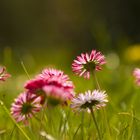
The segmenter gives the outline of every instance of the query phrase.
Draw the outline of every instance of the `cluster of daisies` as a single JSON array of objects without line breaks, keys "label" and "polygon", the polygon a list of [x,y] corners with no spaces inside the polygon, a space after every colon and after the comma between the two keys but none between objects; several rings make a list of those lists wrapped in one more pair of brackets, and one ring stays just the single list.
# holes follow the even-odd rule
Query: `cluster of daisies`
[{"label": "cluster of daisies", "polygon": [[[69,76],[64,73],[63,71],[51,68],[46,68],[39,74],[33,79],[30,80],[26,82],[24,88],[25,88],[24,92],[19,95],[14,101],[14,103],[12,103],[11,110],[11,114],[16,121],[19,122],[28,123],[28,120],[33,117],[45,107],[60,105],[69,105],[69,101],[70,103],[71,101],[70,106],[73,110],[77,112],[85,110],[90,111],[91,107],[93,110],[106,106],[107,101],[108,103],[107,95],[105,92],[98,89],[92,90],[94,91],[89,90],[84,93],[76,94],[75,95],[74,89],[74,85],[72,81],[71,82]],[[105,57],[102,53],[95,50],[92,50],[90,54],[87,53],[83,54],[83,53],[74,60],[72,65],[72,69],[75,74],[79,76],[83,76],[84,78],[89,79],[90,78],[92,73],[96,71],[98,71],[102,69],[102,65],[106,63]],[[11,76],[7,73],[5,68],[1,68],[0,71],[0,81],[4,81]],[[140,87],[140,68],[139,70],[138,68],[134,70],[133,75],[135,76],[137,85],[139,85]]]},{"label": "cluster of daisies", "polygon": [[63,105],[67,104],[67,101],[72,99],[74,96],[74,86],[72,82],[69,79],[68,75],[65,75],[62,71],[54,69],[49,69],[44,69],[41,74],[37,75],[35,78],[30,80],[25,83],[25,92],[21,93],[15,100],[15,101],[12,105],[11,109],[11,113],[14,118],[18,122],[22,121],[26,123],[27,120],[33,116],[38,112],[45,106],[55,106],[59,104],[63,104]]},{"label": "cluster of daisies", "polygon": [[[90,91],[90,90],[84,93],[81,93],[76,96],[74,90],[74,86],[72,81],[70,81],[69,76],[65,74],[64,73],[63,71],[55,69],[50,68],[46,68],[39,74],[33,79],[30,80],[26,82],[24,87],[25,91],[18,96],[12,104],[11,109],[11,113],[14,118],[17,122],[21,122],[28,123],[28,119],[33,117],[36,113],[40,112],[43,107],[46,106],[46,107],[60,105],[58,104],[64,105],[68,105],[71,100],[71,104],[70,107],[75,111],[89,110],[93,106],[93,110],[98,109],[105,106],[108,101],[107,99],[107,95],[104,91],[96,90]],[[80,76],[84,76],[84,77],[89,79],[90,77],[90,73],[97,70],[101,70],[101,66],[106,63],[104,55],[103,55],[95,50],[94,50],[89,54],[81,54],[81,56],[78,56],[76,60],[73,61],[72,68],[74,73]]]}]

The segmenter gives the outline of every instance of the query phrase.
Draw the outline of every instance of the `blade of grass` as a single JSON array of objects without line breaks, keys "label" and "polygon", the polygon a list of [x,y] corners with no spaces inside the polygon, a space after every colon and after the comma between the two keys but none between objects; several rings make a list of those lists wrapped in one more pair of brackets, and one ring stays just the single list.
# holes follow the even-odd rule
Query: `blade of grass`
[{"label": "blade of grass", "polygon": [[82,124],[80,123],[73,136],[73,140],[75,140],[75,138],[79,130],[80,129]]},{"label": "blade of grass", "polygon": [[28,78],[29,79],[31,79],[27,70],[25,66],[23,61],[20,61],[22,67]]},{"label": "blade of grass", "polygon": [[2,101],[0,101],[0,104],[8,116],[13,122],[21,132],[25,137],[27,140],[31,140],[28,136],[24,131],[12,117],[10,113],[9,112],[9,111]]}]

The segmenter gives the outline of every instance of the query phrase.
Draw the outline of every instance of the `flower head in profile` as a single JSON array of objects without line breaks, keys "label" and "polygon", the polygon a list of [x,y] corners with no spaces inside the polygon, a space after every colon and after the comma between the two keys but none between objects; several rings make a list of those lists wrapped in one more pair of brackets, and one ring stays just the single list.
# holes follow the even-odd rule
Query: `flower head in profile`
[{"label": "flower head in profile", "polygon": [[22,122],[26,124],[28,123],[28,119],[33,117],[36,113],[40,111],[42,107],[40,104],[41,98],[36,96],[37,95],[27,92],[27,93],[25,92],[23,93],[22,93],[16,98],[14,103],[12,104],[11,109],[11,113],[14,119],[18,122]]},{"label": "flower head in profile", "polygon": [[138,86],[140,86],[140,68],[135,68],[133,72],[133,76],[135,77],[135,81]]},{"label": "flower head in profile", "polygon": [[12,76],[10,74],[6,72],[6,68],[4,67],[0,67],[0,81],[4,81],[8,78]]},{"label": "flower head in profile", "polygon": [[97,71],[101,70],[101,66],[106,63],[104,55],[101,54],[101,52],[97,52],[96,50],[92,50],[90,54],[86,53],[84,54],[82,53],[79,57],[78,55],[76,61],[75,59],[72,65],[72,68],[73,72],[76,72],[74,73],[80,76],[85,76],[83,77],[89,79],[90,77],[90,73],[94,71],[95,70]]},{"label": "flower head in profile", "polygon": [[106,106],[107,101],[108,103],[107,94],[106,95],[105,91],[94,90],[92,91],[88,90],[90,91],[85,92],[85,94],[82,94],[82,93],[78,95],[78,97],[72,99],[71,108],[75,111],[79,111],[88,110],[89,112],[90,108],[93,108],[93,110],[97,109],[101,109],[99,108]]}]

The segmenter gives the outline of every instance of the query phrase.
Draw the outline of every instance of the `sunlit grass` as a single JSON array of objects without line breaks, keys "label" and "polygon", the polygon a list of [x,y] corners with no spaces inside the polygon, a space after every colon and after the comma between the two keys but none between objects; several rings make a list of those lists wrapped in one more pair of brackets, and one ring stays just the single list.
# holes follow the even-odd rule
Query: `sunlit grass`
[{"label": "sunlit grass", "polygon": [[[24,126],[24,124],[20,123],[18,125],[13,121],[9,115],[10,111],[10,106],[14,99],[18,94],[24,90],[24,85],[25,81],[27,81],[29,77],[34,77],[35,73],[39,73],[41,69],[46,66],[50,66],[48,62],[40,62],[38,67],[36,63],[33,67],[31,67],[23,61],[22,65],[20,62],[16,65],[16,60],[9,61],[9,58],[6,58],[7,67],[9,68],[9,73],[11,70],[12,77],[4,83],[0,83],[0,98],[8,110],[5,110],[1,104],[0,107],[0,140],[23,140],[28,139],[27,137],[32,140],[46,140],[44,139],[53,140],[97,140],[98,138],[96,128],[93,122],[90,114],[86,113],[81,113],[75,114],[69,106],[59,106],[55,108],[49,108],[49,107],[44,110],[44,116],[42,119],[42,112],[40,113],[34,118],[30,120],[29,126]],[[101,134],[104,140],[140,140],[140,116],[139,107],[140,89],[134,85],[132,75],[132,71],[133,67],[129,66],[130,65],[119,64],[119,66],[112,70],[105,67],[103,71],[97,73],[98,80],[102,89],[105,89],[109,97],[109,101],[105,109],[106,113],[107,121],[103,114],[103,110],[100,110],[95,113]],[[61,67],[61,62],[55,60],[55,66],[65,71],[69,74],[71,79],[74,83],[76,88],[76,93],[84,92],[89,89],[94,89],[95,87],[94,79],[86,80],[84,78],[80,78],[71,73],[70,59],[68,64],[63,62]],[[14,61],[14,67],[10,64]],[[19,69],[17,74],[15,69]],[[18,128],[20,127],[23,131],[23,132]],[[57,55],[55,59],[58,59]],[[51,64],[53,62],[50,60]],[[9,113],[5,112],[8,111]],[[29,73],[29,75],[26,74]]]}]

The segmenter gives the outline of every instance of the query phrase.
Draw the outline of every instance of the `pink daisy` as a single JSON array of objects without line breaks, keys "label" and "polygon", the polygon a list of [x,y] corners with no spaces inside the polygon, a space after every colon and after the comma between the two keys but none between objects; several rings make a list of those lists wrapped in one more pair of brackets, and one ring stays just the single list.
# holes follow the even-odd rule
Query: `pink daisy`
[{"label": "pink daisy", "polygon": [[[63,100],[64,102],[69,99],[71,98],[68,98],[74,95],[74,86],[73,84],[69,79],[68,75],[65,75],[62,71],[54,69],[46,69],[42,71],[44,72],[43,73],[37,76],[36,79],[28,81],[25,85],[25,88],[31,92],[42,97],[42,99],[41,103],[44,103],[46,95],[48,100],[49,95],[50,97],[58,100],[59,97],[61,102]],[[61,94],[63,95],[60,95]]]},{"label": "pink daisy", "polygon": [[135,77],[135,81],[138,86],[140,86],[140,69],[139,68],[135,68],[133,72],[133,76]]},{"label": "pink daisy", "polygon": [[0,67],[0,81],[4,81],[8,78],[12,76],[10,74],[6,72],[6,68],[4,67]]},{"label": "pink daisy", "polygon": [[71,100],[74,95],[74,86],[72,82],[65,79],[65,81],[63,77],[64,76],[57,77],[59,76],[51,76],[53,77],[49,78],[45,81],[46,83],[43,89],[47,97],[48,103],[50,103],[52,105],[56,105],[60,103],[62,103],[62,104],[66,102],[68,101],[66,100]]},{"label": "pink daisy", "polygon": [[71,108],[75,111],[80,111],[87,110],[89,111],[92,106],[93,110],[97,109],[101,109],[99,108],[106,106],[107,101],[108,103],[107,94],[105,94],[105,91],[94,90],[92,91],[88,90],[90,91],[85,92],[85,94],[82,93],[78,95],[78,97],[72,99]]},{"label": "pink daisy", "polygon": [[76,72],[74,73],[80,76],[84,76],[84,78],[88,78],[89,80],[90,76],[90,72],[93,72],[95,70],[97,71],[101,70],[101,65],[105,64],[106,63],[104,55],[101,54],[101,52],[97,52],[96,50],[92,50],[90,54],[86,53],[84,54],[82,53],[79,57],[78,55],[76,61],[75,59],[72,65],[72,68],[73,72]]},{"label": "pink daisy", "polygon": [[36,113],[40,111],[42,106],[40,104],[41,98],[36,96],[37,95],[27,92],[27,93],[25,92],[23,93],[22,93],[16,98],[14,103],[12,104],[11,109],[11,113],[13,117],[17,122],[21,122],[21,121],[25,123],[26,124],[28,123],[28,119],[33,117]]}]

